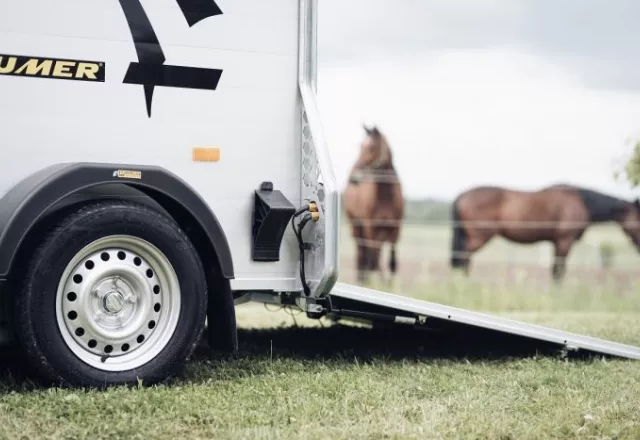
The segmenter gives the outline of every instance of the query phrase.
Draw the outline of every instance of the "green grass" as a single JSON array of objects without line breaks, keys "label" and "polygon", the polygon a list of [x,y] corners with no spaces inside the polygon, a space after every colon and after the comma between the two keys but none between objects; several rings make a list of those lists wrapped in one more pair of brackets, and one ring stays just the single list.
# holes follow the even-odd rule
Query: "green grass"
[{"label": "green grass", "polygon": [[[202,346],[181,376],[170,383],[154,387],[116,388],[105,391],[46,389],[36,387],[22,377],[18,368],[7,366],[0,377],[0,438],[217,438],[392,439],[457,438],[526,439],[533,438],[640,438],[640,366],[639,362],[604,358],[566,358],[539,345],[512,345],[508,339],[491,340],[479,333],[455,336],[439,336],[403,328],[374,330],[309,320],[300,314],[290,315],[271,306],[249,304],[237,307],[241,346],[239,358],[218,358]],[[580,282],[577,278],[561,288],[519,281],[516,276],[509,283],[416,276],[409,291],[400,279],[394,289],[414,297],[484,311],[568,330],[640,345],[640,297],[632,284]],[[428,265],[430,256],[420,250],[424,233],[446,243],[445,233],[416,230],[409,231],[401,246],[400,260]],[[621,238],[617,254],[636,258]],[[499,258],[501,249],[486,248],[487,257]],[[601,232],[606,240],[617,237],[610,231]],[[349,262],[349,248],[345,243],[345,260]]]},{"label": "green grass", "polygon": [[101,393],[70,391],[25,391],[3,396],[0,405],[3,423],[0,432],[3,438],[325,438],[635,438],[640,435],[640,414],[637,398],[639,390],[636,365],[626,362],[595,361],[588,363],[575,363],[536,358],[505,361],[458,362],[454,361],[373,360],[369,361],[343,360],[308,361],[288,358],[271,360],[265,356],[254,356],[231,362],[191,363],[187,379],[175,385],[133,390],[115,389]]},{"label": "green grass", "polygon": [[[372,438],[637,438],[640,434],[638,364],[632,361],[595,359],[569,361],[551,356],[501,354],[497,356],[451,358],[447,348],[437,346],[427,355],[419,356],[425,341],[401,339],[394,349],[388,339],[384,345],[367,335],[368,329],[346,328],[323,329],[298,317],[301,329],[291,328],[292,316],[270,312],[249,304],[238,309],[239,320],[243,323],[241,356],[237,359],[210,359],[204,348],[188,366],[183,377],[170,385],[133,389],[116,388],[103,392],[79,390],[38,389],[6,378],[0,388],[0,438]],[[272,324],[281,327],[259,330]]]}]

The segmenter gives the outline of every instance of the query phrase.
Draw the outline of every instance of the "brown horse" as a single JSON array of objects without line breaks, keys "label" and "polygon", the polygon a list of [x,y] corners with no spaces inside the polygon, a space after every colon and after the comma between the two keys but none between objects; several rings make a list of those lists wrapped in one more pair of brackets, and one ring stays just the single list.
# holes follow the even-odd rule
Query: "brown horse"
[{"label": "brown horse", "polygon": [[592,190],[575,186],[558,184],[533,192],[512,190],[488,186],[473,188],[462,193],[455,200],[453,206],[453,231],[451,265],[454,269],[462,268],[467,275],[470,256],[481,248],[494,236],[500,236],[517,243],[527,244],[543,241],[550,241],[555,247],[555,258],[552,270],[553,279],[557,282],[563,278],[565,271],[565,261],[574,243],[581,238],[588,226],[592,224],[612,221],[619,223],[623,231],[640,251],[640,201],[629,202]]},{"label": "brown horse", "polygon": [[352,226],[352,236],[356,240],[358,281],[364,281],[366,272],[379,270],[379,260],[381,248],[384,242],[391,242],[391,251],[389,265],[390,272],[393,276],[397,269],[395,246],[399,238],[401,221],[404,213],[404,202],[401,185],[393,165],[392,154],[385,136],[375,127],[370,129],[365,126],[366,136],[360,147],[360,155],[350,173],[348,184],[342,197],[346,215]]}]

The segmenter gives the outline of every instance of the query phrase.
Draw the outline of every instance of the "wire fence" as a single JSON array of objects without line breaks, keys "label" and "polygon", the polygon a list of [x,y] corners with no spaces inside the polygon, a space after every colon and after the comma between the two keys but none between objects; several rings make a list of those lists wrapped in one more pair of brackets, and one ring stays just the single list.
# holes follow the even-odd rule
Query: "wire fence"
[{"label": "wire fence", "polygon": [[365,181],[377,183],[393,183],[400,182],[396,169],[378,168],[357,168],[353,170],[349,176],[350,181],[360,182],[361,181]]},{"label": "wire fence", "polygon": [[[436,227],[460,227],[478,229],[530,229],[528,230],[542,229],[546,230],[553,229],[570,229],[581,228],[604,224],[587,221],[516,221],[494,220],[476,220],[470,221],[436,220],[427,222],[386,219],[352,219],[344,218],[348,225],[363,226],[389,226],[408,227],[413,226]],[[625,227],[632,228],[640,228],[640,221],[637,222],[629,221],[625,223]],[[610,221],[611,225],[619,223],[614,221]]]},{"label": "wire fence", "polygon": [[[588,286],[605,283],[614,289],[629,289],[636,280],[640,280],[640,253],[620,227],[611,225],[600,225],[589,229],[580,239],[575,242],[565,262],[567,276]],[[501,227],[494,222],[465,222],[435,221],[430,223],[412,222],[400,222],[401,231],[396,253],[400,268],[397,277],[411,283],[446,281],[453,275],[450,265],[451,258],[468,256],[465,251],[452,251],[451,242],[453,226],[471,224],[475,227],[482,226],[495,229]],[[552,267],[554,260],[554,246],[549,240],[528,244],[520,244],[498,236],[471,255],[470,274],[471,279],[492,283],[516,282],[549,285],[552,281]],[[345,277],[352,279],[356,276],[357,244],[381,249],[380,266],[387,273],[388,259],[388,242],[353,237],[349,222],[345,222],[343,232],[343,252],[341,269]],[[557,222],[503,222],[514,228],[557,228]],[[398,224],[382,220],[379,224]],[[573,223],[573,228],[584,223]]]},{"label": "wire fence", "polygon": [[[428,240],[423,240],[419,243],[424,251],[421,260],[439,263],[447,263],[450,258],[478,258],[484,263],[507,264],[524,264],[540,266],[546,264],[552,264],[555,260],[555,253],[552,245],[538,248],[536,253],[528,249],[527,255],[523,255],[522,250],[514,246],[504,246],[499,253],[493,251],[486,255],[483,248],[475,252],[460,250],[454,250],[443,246],[441,241],[433,240],[431,247]],[[574,258],[561,256],[557,257],[559,262],[566,262],[570,259],[571,263],[594,269],[606,268],[607,262],[606,252],[598,247],[587,244],[582,244],[579,255]],[[387,246],[391,243],[380,240],[370,240],[350,237],[355,245],[376,249],[382,249]],[[639,259],[635,258],[624,264],[619,261],[615,264],[617,269],[628,269],[640,273]],[[549,258],[544,258],[539,251],[545,251]],[[413,252],[412,257],[421,258]],[[405,249],[408,246],[400,244]]]}]

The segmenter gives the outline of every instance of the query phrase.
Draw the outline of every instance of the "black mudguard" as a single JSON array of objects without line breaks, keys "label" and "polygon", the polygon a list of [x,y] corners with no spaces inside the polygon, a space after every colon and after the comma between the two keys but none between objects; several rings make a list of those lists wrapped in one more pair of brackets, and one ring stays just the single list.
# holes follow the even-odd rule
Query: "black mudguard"
[{"label": "black mudguard", "polygon": [[[227,351],[237,351],[237,339],[233,301],[229,281],[235,276],[229,245],[223,230],[216,217],[204,200],[183,180],[164,168],[152,166],[94,163],[61,163],[44,168],[20,181],[0,199],[0,282],[8,279],[20,248],[39,221],[73,195],[103,185],[123,184],[135,188],[151,198],[174,217],[192,239],[203,260],[209,287],[209,305],[208,315],[210,338],[211,347]],[[212,258],[218,263],[214,269]]]}]

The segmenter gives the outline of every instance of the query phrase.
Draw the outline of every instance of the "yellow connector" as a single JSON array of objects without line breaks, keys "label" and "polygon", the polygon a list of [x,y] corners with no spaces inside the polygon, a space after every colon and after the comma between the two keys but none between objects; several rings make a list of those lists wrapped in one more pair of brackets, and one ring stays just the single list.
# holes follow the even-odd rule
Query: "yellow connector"
[{"label": "yellow connector", "polygon": [[309,205],[309,211],[313,213],[317,213],[318,211],[318,207],[316,203],[317,202],[310,202]]},{"label": "yellow connector", "polygon": [[320,219],[320,215],[319,212],[315,211],[317,212],[312,212],[311,215],[313,221],[316,222]]}]

